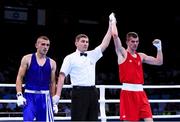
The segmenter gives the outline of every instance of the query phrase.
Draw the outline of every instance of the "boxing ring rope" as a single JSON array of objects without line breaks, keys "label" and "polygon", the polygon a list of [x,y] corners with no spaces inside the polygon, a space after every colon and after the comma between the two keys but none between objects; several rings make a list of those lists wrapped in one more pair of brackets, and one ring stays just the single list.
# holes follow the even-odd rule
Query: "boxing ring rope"
[{"label": "boxing ring rope", "polygon": [[[120,89],[123,87],[120,85],[97,85],[95,86],[99,89],[100,95],[99,99],[100,107],[100,116],[98,118],[102,121],[104,122],[108,120],[108,119],[115,120],[115,119],[117,120],[121,117],[117,116],[106,116],[105,104],[108,103],[118,103],[121,101],[118,99],[105,99],[105,90],[108,89]],[[180,88],[180,85],[143,85],[144,89],[169,89]],[[149,102],[152,103],[180,103],[180,99],[161,99],[151,100],[150,98]],[[180,118],[180,115],[153,115],[153,118]],[[9,120],[23,120],[23,118],[21,117],[0,117],[0,121]],[[13,99],[8,100],[0,99],[0,103],[15,103],[16,105],[16,100],[11,100]],[[69,120],[72,118],[70,117],[60,117],[55,115],[54,119],[57,120]],[[14,87],[17,85],[13,84],[0,84],[0,87]],[[71,100],[69,99],[60,99],[59,103],[71,103]],[[64,85],[63,88],[72,88],[72,86],[70,85]]]}]

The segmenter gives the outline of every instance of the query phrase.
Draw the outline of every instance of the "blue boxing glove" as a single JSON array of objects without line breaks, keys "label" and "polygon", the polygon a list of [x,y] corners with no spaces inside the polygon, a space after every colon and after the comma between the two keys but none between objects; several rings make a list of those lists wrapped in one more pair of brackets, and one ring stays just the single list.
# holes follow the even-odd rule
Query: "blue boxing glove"
[{"label": "blue boxing glove", "polygon": [[24,98],[22,93],[20,92],[18,92],[16,96],[17,96],[17,104],[18,106],[22,106],[26,105],[26,99]]},{"label": "blue boxing glove", "polygon": [[58,105],[54,104],[53,105],[53,111],[56,115],[58,112]]},{"label": "blue boxing glove", "polygon": [[53,109],[54,113],[58,113],[58,105],[60,97],[57,95],[56,95],[52,97],[53,105]]}]

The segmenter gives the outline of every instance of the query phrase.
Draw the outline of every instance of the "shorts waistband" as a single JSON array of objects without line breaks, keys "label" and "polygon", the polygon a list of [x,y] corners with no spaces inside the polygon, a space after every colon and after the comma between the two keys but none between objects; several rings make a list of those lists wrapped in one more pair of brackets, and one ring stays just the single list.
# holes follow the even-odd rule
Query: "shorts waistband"
[{"label": "shorts waistband", "polygon": [[31,90],[25,89],[25,93],[29,93],[38,94],[49,94],[49,90],[38,90],[40,91],[35,90]]},{"label": "shorts waistband", "polygon": [[143,85],[141,84],[133,84],[123,83],[122,88],[122,90],[133,91],[143,91]]}]

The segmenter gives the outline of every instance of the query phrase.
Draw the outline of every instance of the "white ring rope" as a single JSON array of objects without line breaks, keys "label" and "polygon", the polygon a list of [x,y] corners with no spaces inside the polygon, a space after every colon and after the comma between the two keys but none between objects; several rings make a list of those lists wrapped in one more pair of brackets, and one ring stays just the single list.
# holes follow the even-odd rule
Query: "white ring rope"
[{"label": "white ring rope", "polygon": [[[170,99],[166,100],[168,99],[164,100],[166,99],[160,100],[162,99],[157,99],[155,100],[149,100],[150,103],[172,103],[177,102],[175,103],[180,103],[180,100],[179,99],[169,100]],[[121,101],[119,100],[109,99],[107,100],[99,100],[99,102],[112,103],[118,103]],[[0,99],[0,103],[15,103],[18,101],[16,100],[4,100]],[[71,103],[71,100],[67,99],[62,99],[58,102],[61,103]]]},{"label": "white ring rope", "polygon": [[[105,99],[105,89],[120,89],[123,87],[120,85],[96,85],[97,89],[98,87],[100,92],[100,97],[99,101],[100,105],[100,114],[99,119],[104,122],[105,121],[108,119],[118,119],[121,117],[117,116],[106,116],[105,108],[105,104],[108,103],[118,103],[121,101],[118,99]],[[169,89],[180,88],[180,85],[144,85],[143,87],[146,89]],[[154,100],[149,100],[150,103],[180,103],[180,99],[166,99],[160,100],[162,99],[158,99]],[[153,118],[180,118],[180,115],[153,115]],[[20,117],[0,117],[0,121],[9,120],[21,120],[24,118]],[[16,103],[16,100],[8,100],[0,99],[0,103]],[[54,120],[69,120],[72,118],[70,117],[61,117],[55,116]],[[14,87],[17,85],[15,84],[0,84],[0,87]],[[62,99],[58,102],[61,103],[71,103],[71,100],[69,99]],[[63,88],[72,88],[72,86],[70,85],[64,85]],[[24,84],[23,85],[24,87]]]}]

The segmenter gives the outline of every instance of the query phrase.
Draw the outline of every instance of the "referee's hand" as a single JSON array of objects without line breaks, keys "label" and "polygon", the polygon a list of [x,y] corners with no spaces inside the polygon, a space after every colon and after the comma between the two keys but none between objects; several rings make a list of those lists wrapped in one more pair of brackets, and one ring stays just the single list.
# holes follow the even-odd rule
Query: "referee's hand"
[{"label": "referee's hand", "polygon": [[57,95],[56,95],[52,97],[53,104],[56,104],[56,106],[59,102],[60,97]]}]

